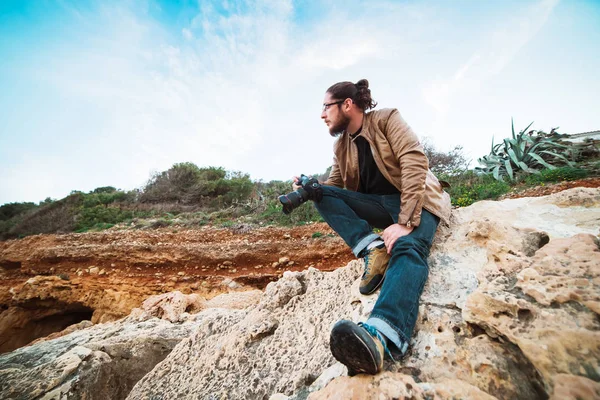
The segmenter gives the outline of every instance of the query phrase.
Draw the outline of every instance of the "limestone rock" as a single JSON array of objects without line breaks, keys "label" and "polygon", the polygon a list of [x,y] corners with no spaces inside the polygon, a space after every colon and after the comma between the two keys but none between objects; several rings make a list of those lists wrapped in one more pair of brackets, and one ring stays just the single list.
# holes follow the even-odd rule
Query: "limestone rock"
[{"label": "limestone rock", "polygon": [[417,384],[411,376],[398,373],[385,372],[374,376],[360,375],[353,378],[345,377],[338,378],[323,390],[309,395],[308,400],[390,400],[399,399],[424,400],[435,399],[450,399],[494,400],[496,398],[475,387],[458,380],[446,381],[434,384],[426,383]]},{"label": "limestone rock", "polygon": [[124,399],[134,384],[168,354],[174,346],[200,326],[210,326],[212,334],[217,335],[244,316],[244,311],[210,309],[198,314],[192,319],[182,324],[176,324],[155,318],[144,321],[139,321],[129,318],[112,323],[98,324],[86,329],[80,330],[59,338],[24,347],[7,354],[0,355],[0,392],[3,398],[17,398],[22,400],[45,399]]},{"label": "limestone rock", "polygon": [[[353,306],[347,302],[348,287],[360,276],[362,267],[358,261],[352,261],[349,266],[330,273],[323,273],[313,269],[301,272],[286,272],[281,280],[269,284],[258,305],[250,309],[248,315],[225,334],[208,338],[209,329],[200,329],[191,338],[189,344],[181,344],[160,364],[137,384],[129,395],[128,399],[144,399],[160,393],[168,393],[169,398],[242,398],[247,399],[266,398],[275,393],[290,395],[314,382],[323,370],[334,363],[328,344],[330,329],[341,314],[350,314]],[[188,363],[181,363],[182,358],[194,360]]]},{"label": "limestone rock", "polygon": [[152,296],[143,302],[140,310],[134,309],[132,315],[140,319],[146,319],[151,316],[157,317],[163,319],[173,322],[181,321],[183,313],[194,313],[203,308],[204,299],[200,296],[196,294],[185,295],[178,291],[174,291],[166,294]]},{"label": "limestone rock", "polygon": [[567,400],[590,399],[600,399],[600,383],[587,378],[577,376],[562,374],[556,375],[554,380],[555,384],[554,392],[550,399],[551,400]]},{"label": "limestone rock", "polygon": [[522,269],[515,275],[484,282],[469,298],[463,312],[464,319],[485,329],[488,335],[513,342],[540,374],[548,392],[552,392],[555,375],[568,374],[595,379],[600,378],[600,323],[597,307],[600,297],[600,251],[597,238],[587,234],[580,234],[568,239],[559,239],[552,241],[531,258],[522,261]]},{"label": "limestone rock", "polygon": [[262,292],[258,290],[251,290],[253,291],[235,292],[227,293],[219,295],[203,303],[205,308],[215,308],[238,309],[245,309],[258,303],[262,295]]}]

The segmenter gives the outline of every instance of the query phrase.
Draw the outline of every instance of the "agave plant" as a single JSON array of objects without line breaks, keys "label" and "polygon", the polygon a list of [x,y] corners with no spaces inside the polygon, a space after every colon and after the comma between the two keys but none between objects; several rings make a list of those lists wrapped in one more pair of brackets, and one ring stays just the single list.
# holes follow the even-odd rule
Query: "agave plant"
[{"label": "agave plant", "polygon": [[503,181],[506,176],[511,181],[515,180],[517,171],[536,175],[542,169],[552,169],[564,165],[573,166],[577,153],[576,147],[569,142],[563,141],[568,135],[558,133],[554,127],[549,133],[529,129],[533,122],[520,132],[515,135],[514,123],[511,119],[512,133],[512,138],[503,139],[502,143],[495,144],[492,138],[491,153],[477,160],[483,167],[476,167],[475,170],[486,174],[492,174],[496,180]]}]

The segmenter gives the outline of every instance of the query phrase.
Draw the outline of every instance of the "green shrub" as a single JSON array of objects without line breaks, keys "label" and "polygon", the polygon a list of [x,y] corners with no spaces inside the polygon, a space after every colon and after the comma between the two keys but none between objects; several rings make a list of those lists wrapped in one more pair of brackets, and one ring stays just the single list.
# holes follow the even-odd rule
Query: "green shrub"
[{"label": "green shrub", "polygon": [[318,238],[323,236],[324,235],[320,232],[314,232],[311,237],[314,238]]},{"label": "green shrub", "polygon": [[254,187],[249,175],[244,173],[227,171],[220,167],[199,168],[193,163],[187,162],[175,164],[168,170],[154,175],[143,190],[140,196],[140,202],[154,203],[174,202],[184,204],[196,205],[200,207],[207,207],[215,209],[234,204],[240,203],[248,200]]},{"label": "green shrub", "polygon": [[552,182],[571,181],[585,178],[588,176],[588,172],[584,169],[569,167],[560,167],[562,168],[550,169],[542,170],[539,174],[527,176],[525,180],[526,184],[535,185],[541,183]]},{"label": "green shrub", "polygon": [[20,203],[15,202],[13,203],[8,203],[0,206],[0,221],[6,221],[16,216],[25,214],[25,213],[38,207],[35,203],[30,202],[26,202]]},{"label": "green shrub", "polygon": [[112,226],[120,222],[133,218],[136,214],[131,210],[127,210],[116,207],[108,207],[101,205],[97,205],[92,207],[81,207],[76,217],[76,226],[75,228],[77,232],[83,232],[92,229],[98,229],[109,224]]},{"label": "green shrub", "polygon": [[9,230],[2,235],[2,239],[23,237],[34,234],[47,233],[68,232],[72,232],[76,226],[75,219],[78,209],[81,205],[83,201],[83,194],[79,193],[75,193],[68,196],[63,199],[47,203],[34,209],[27,213],[12,226]]},{"label": "green shrub", "polygon": [[495,180],[492,176],[483,174],[478,174],[474,171],[470,170],[461,174],[450,176],[442,176],[442,179],[449,181],[451,186],[448,190],[451,197],[452,205],[462,207],[468,206],[479,200],[493,200],[510,191],[510,185],[505,182]]}]

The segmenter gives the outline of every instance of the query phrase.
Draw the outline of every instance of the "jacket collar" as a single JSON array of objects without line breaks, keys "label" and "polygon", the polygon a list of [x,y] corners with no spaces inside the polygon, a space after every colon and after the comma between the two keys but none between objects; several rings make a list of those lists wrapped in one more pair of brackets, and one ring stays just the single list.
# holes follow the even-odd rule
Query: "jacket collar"
[{"label": "jacket collar", "polygon": [[358,136],[363,137],[370,143],[372,140],[372,133],[370,128],[371,126],[371,112],[367,112],[364,114],[362,126],[360,129],[360,132],[356,135],[351,135],[346,131],[344,131],[343,135],[346,136],[346,140],[348,143],[354,141]]}]

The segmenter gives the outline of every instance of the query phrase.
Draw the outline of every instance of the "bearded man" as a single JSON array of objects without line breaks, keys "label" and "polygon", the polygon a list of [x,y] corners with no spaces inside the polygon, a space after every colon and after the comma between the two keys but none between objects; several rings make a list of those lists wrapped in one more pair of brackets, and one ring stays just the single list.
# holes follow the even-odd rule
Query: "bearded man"
[{"label": "bearded man", "polygon": [[[338,82],[326,90],[321,117],[335,138],[333,163],[329,177],[322,185],[322,198],[314,203],[321,216],[345,241],[357,257],[364,258],[364,272],[361,279],[360,292],[367,296],[381,287],[380,294],[373,310],[366,322],[338,321],[333,327],[330,338],[330,348],[335,358],[348,367],[349,374],[364,373],[375,374],[382,370],[385,355],[405,354],[417,319],[419,300],[428,276],[427,259],[439,221],[447,222],[450,214],[450,198],[428,167],[428,161],[416,135],[395,109],[384,109],[366,112],[375,107],[367,79],[356,82]],[[381,235],[372,232],[374,227],[383,230]],[[296,190],[300,187],[296,182],[292,187]]]}]

